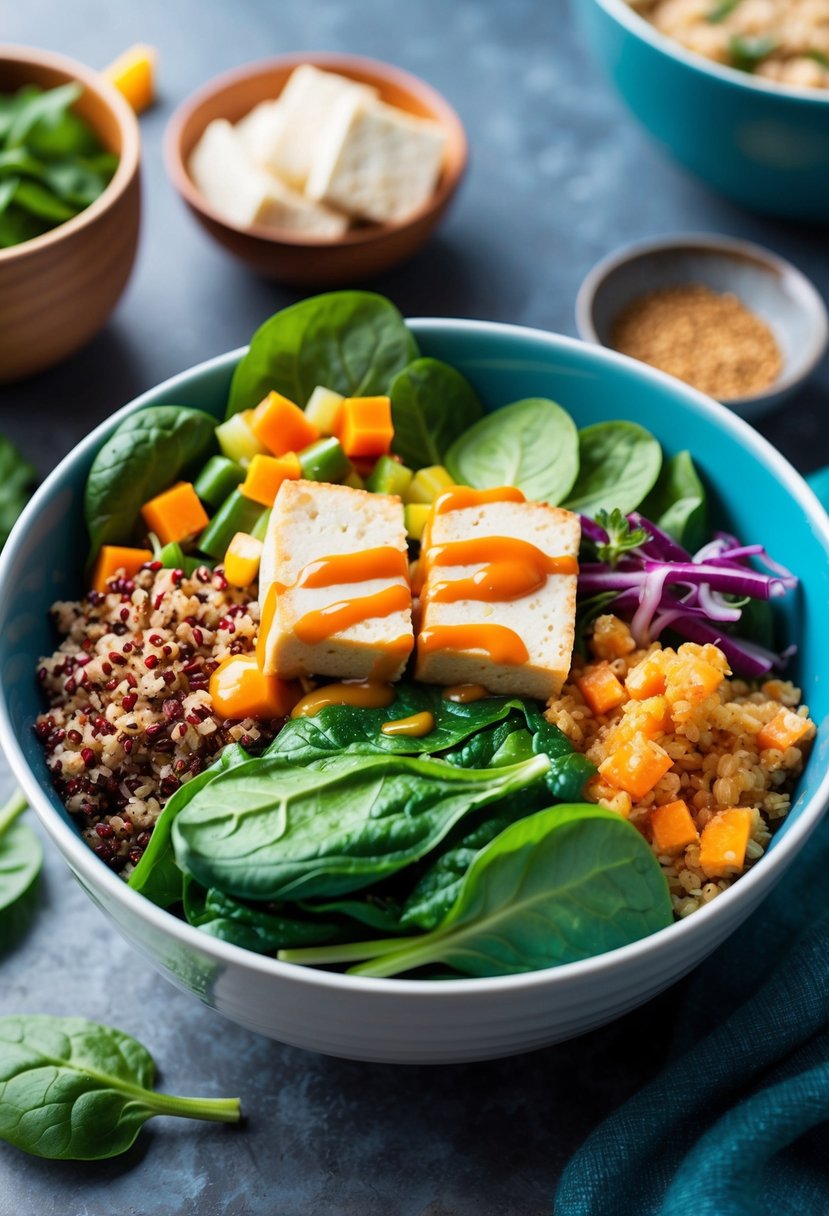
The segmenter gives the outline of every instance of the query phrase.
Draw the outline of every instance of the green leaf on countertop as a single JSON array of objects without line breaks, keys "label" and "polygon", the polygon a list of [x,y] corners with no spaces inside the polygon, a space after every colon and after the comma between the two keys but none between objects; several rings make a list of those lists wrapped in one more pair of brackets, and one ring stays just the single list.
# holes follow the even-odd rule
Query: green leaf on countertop
[{"label": "green leaf on countertop", "polygon": [[32,464],[25,460],[15,446],[6,437],[0,436],[0,548],[4,545],[18,517],[29,499],[36,476],[36,470]]},{"label": "green leaf on countertop", "polygon": [[39,840],[26,824],[19,822],[19,818],[27,807],[27,799],[18,789],[0,810],[0,954],[15,943],[28,926],[36,907],[42,859],[42,851]]}]

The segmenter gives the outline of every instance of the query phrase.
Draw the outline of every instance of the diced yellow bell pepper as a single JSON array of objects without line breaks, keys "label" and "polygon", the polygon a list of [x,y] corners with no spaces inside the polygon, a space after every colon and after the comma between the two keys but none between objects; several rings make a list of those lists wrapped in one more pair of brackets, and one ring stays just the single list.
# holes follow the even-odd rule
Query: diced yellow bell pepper
[{"label": "diced yellow bell pepper", "polygon": [[306,418],[317,428],[321,435],[334,436],[338,434],[342,411],[343,396],[335,391],[322,386],[316,386],[305,407]]},{"label": "diced yellow bell pepper", "polygon": [[409,503],[404,506],[404,520],[408,538],[413,540],[420,541],[427,521],[431,511],[431,503]]},{"label": "diced yellow bell pepper", "polygon": [[442,493],[451,488],[456,484],[444,466],[436,465],[422,468],[417,472],[404,493],[404,503],[424,503],[431,504]]},{"label": "diced yellow bell pepper", "polygon": [[257,579],[263,547],[263,543],[246,532],[237,532],[232,539],[226,552],[223,565],[226,579],[232,585],[244,589]]}]

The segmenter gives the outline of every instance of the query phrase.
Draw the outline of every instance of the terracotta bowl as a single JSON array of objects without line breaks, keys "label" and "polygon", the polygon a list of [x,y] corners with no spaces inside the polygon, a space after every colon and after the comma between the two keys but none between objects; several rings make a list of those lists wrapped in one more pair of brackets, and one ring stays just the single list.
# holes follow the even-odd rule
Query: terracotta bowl
[{"label": "terracotta bowl", "polygon": [[136,117],[121,95],[92,69],[63,56],[26,47],[5,46],[0,49],[0,93],[14,92],[26,83],[49,89],[76,79],[85,90],[73,109],[92,126],[105,148],[121,158],[113,178],[101,196],[80,214],[39,237],[0,251],[0,383],[13,381],[51,366],[89,341],[103,326],[126,285],[135,257],[140,219],[139,135]]},{"label": "terracotta bowl", "polygon": [[[334,286],[371,277],[410,257],[425,242],[442,217],[463,176],[467,162],[467,143],[461,120],[445,100],[424,82],[396,67],[369,59],[339,54],[299,53],[276,57],[245,66],[212,80],[179,107],[170,121],[166,135],[165,157],[167,170],[177,190],[204,228],[224,247],[267,278],[298,285]],[[437,121],[448,134],[442,176],[428,204],[401,223],[361,225],[335,240],[302,237],[262,227],[240,228],[229,223],[206,202],[194,184],[187,167],[191,153],[208,124],[219,117],[235,123],[261,101],[278,97],[294,68],[305,62],[376,87],[382,100],[412,114]]]}]

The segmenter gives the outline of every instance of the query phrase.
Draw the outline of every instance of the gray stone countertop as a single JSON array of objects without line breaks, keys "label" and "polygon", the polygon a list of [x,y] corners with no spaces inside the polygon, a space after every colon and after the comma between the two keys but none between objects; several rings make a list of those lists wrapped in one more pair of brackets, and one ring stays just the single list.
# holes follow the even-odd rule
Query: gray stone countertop
[{"label": "gray stone countertop", "polygon": [[[215,73],[268,54],[304,48],[346,50],[389,60],[425,77],[453,102],[469,131],[471,168],[454,210],[437,238],[410,264],[368,285],[394,299],[404,314],[485,317],[574,334],[573,306],[578,285],[595,260],[628,241],[673,231],[717,231],[754,239],[791,258],[829,295],[829,253],[824,232],[755,216],[722,201],[663,157],[622,107],[576,37],[565,0],[409,0],[306,0],[302,3],[204,0],[74,0],[34,0],[4,13],[4,39],[52,48],[101,67],[135,41],[160,48],[160,103],[142,118],[145,212],[138,262],[128,290],[105,332],[67,363],[24,384],[0,390],[0,426],[45,473],[95,424],[141,391],[202,359],[243,344],[263,319],[298,295],[256,278],[213,245],[185,211],[165,177],[161,152],[162,132],[175,104]],[[568,1158],[590,1129],[659,1070],[683,984],[606,1029],[530,1056],[459,1067],[403,1068],[338,1061],[275,1044],[239,1029],[173,988],[116,935],[47,843],[42,906],[29,935],[0,965],[0,1013],[40,1012],[85,1016],[132,1032],[153,1051],[167,1091],[241,1096],[248,1122],[240,1129],[155,1119],[124,1158],[97,1164],[44,1162],[0,1145],[0,1216],[266,1216],[528,1216],[549,1212],[556,1182]],[[829,370],[825,364],[809,386],[760,428],[804,473],[829,462]],[[12,785],[4,769],[0,791]]]}]

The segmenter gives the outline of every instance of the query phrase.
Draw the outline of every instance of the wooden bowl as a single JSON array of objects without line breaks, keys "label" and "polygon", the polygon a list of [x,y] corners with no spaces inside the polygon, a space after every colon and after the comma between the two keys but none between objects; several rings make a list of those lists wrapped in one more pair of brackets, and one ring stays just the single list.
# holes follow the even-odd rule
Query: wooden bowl
[{"label": "wooden bowl", "polygon": [[12,92],[29,83],[48,89],[77,80],[85,90],[73,108],[95,131],[105,148],[121,158],[114,176],[101,196],[81,213],[48,232],[16,246],[0,250],[0,383],[9,382],[49,367],[84,345],[102,328],[127,283],[136,251],[140,216],[139,135],[136,117],[119,92],[93,70],[64,56],[27,47],[3,46],[0,50],[0,93]]},{"label": "wooden bowl", "polygon": [[[445,100],[424,82],[396,67],[370,59],[332,53],[300,53],[276,57],[245,66],[212,80],[178,108],[169,123],[165,144],[165,161],[172,183],[201,224],[219,243],[265,277],[296,285],[334,286],[374,276],[411,256],[425,242],[442,217],[463,176],[467,161],[467,143],[461,120]],[[306,63],[377,87],[381,99],[412,114],[439,122],[447,136],[443,170],[434,194],[423,208],[400,223],[361,225],[335,240],[305,237],[259,226],[244,229],[229,223],[206,202],[192,180],[187,167],[192,150],[210,122],[221,117],[235,124],[260,101],[277,98],[295,67]]]}]

